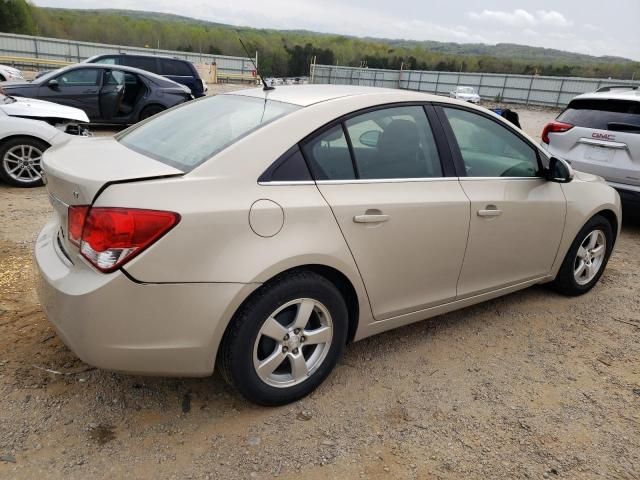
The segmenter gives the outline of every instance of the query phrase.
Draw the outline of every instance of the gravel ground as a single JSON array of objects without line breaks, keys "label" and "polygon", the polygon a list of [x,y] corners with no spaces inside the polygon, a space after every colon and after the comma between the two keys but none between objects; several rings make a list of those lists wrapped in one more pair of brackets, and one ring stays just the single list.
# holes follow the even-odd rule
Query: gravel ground
[{"label": "gravel ground", "polygon": [[[260,408],[246,402],[227,387],[216,373],[211,379],[142,378],[95,370],[82,363],[61,343],[45,319],[34,292],[31,252],[35,235],[50,213],[44,188],[21,190],[0,186],[0,478],[146,478],[243,479],[248,478],[323,479],[368,478],[449,479],[472,478],[579,478],[640,479],[640,223],[625,224],[617,248],[598,287],[581,298],[564,298],[540,286],[352,344],[333,374],[312,396],[296,404],[278,408]],[[524,128],[535,135],[555,112],[519,109]]]}]

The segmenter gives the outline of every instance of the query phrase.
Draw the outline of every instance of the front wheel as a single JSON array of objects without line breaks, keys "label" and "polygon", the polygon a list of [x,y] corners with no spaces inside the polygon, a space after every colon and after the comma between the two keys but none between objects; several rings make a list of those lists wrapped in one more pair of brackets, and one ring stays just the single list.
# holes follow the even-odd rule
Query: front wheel
[{"label": "front wheel", "polygon": [[50,146],[47,143],[39,139],[31,137],[16,137],[7,141],[0,145],[0,179],[13,186],[22,187],[33,187],[43,185],[42,177],[41,162],[44,151]]},{"label": "front wheel", "polygon": [[283,405],[302,398],[319,386],[332,370],[343,352],[347,336],[348,316],[346,304],[338,289],[327,279],[312,272],[302,271],[287,274],[261,287],[237,313],[231,323],[222,342],[218,363],[223,377],[249,400],[262,405]]},{"label": "front wheel", "polygon": [[613,248],[614,238],[612,227],[609,221],[601,215],[596,215],[588,221],[575,238],[552,285],[560,293],[571,296],[581,295],[591,290],[601,277]]}]

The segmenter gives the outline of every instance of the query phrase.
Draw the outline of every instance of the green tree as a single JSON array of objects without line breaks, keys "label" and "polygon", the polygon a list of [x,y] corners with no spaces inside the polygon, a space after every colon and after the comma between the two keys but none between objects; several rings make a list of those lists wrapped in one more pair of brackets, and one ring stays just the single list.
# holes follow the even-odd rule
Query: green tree
[{"label": "green tree", "polygon": [[0,32],[26,34],[36,34],[36,29],[32,14],[31,7],[25,0],[0,0]]}]

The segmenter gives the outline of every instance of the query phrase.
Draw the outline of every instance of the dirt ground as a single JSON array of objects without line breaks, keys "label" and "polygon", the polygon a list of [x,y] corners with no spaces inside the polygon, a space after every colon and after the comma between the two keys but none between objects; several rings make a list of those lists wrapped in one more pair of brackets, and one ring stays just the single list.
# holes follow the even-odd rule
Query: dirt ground
[{"label": "dirt ground", "polygon": [[[589,294],[578,298],[564,298],[540,286],[352,344],[326,383],[305,400],[282,408],[260,408],[246,402],[227,387],[217,373],[210,379],[143,378],[95,370],[82,363],[61,343],[43,315],[33,289],[32,249],[34,238],[50,213],[45,188],[18,190],[0,184],[0,479],[66,478],[289,479],[405,478],[410,479],[573,478],[640,479],[640,222],[626,224],[602,281]],[[555,112],[519,109],[523,126],[535,136]]]}]

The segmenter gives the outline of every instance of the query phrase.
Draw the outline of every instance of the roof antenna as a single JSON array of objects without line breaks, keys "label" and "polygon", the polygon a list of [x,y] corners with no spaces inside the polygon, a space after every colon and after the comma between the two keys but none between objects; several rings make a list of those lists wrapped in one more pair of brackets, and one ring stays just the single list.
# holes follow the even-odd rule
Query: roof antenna
[{"label": "roof antenna", "polygon": [[[247,56],[251,61],[257,74],[259,77],[263,85],[263,91],[275,90],[275,87],[267,84],[262,76],[249,52],[247,48],[240,37],[238,35],[238,39],[247,55]],[[238,34],[239,35],[239,32],[237,32]]]}]

